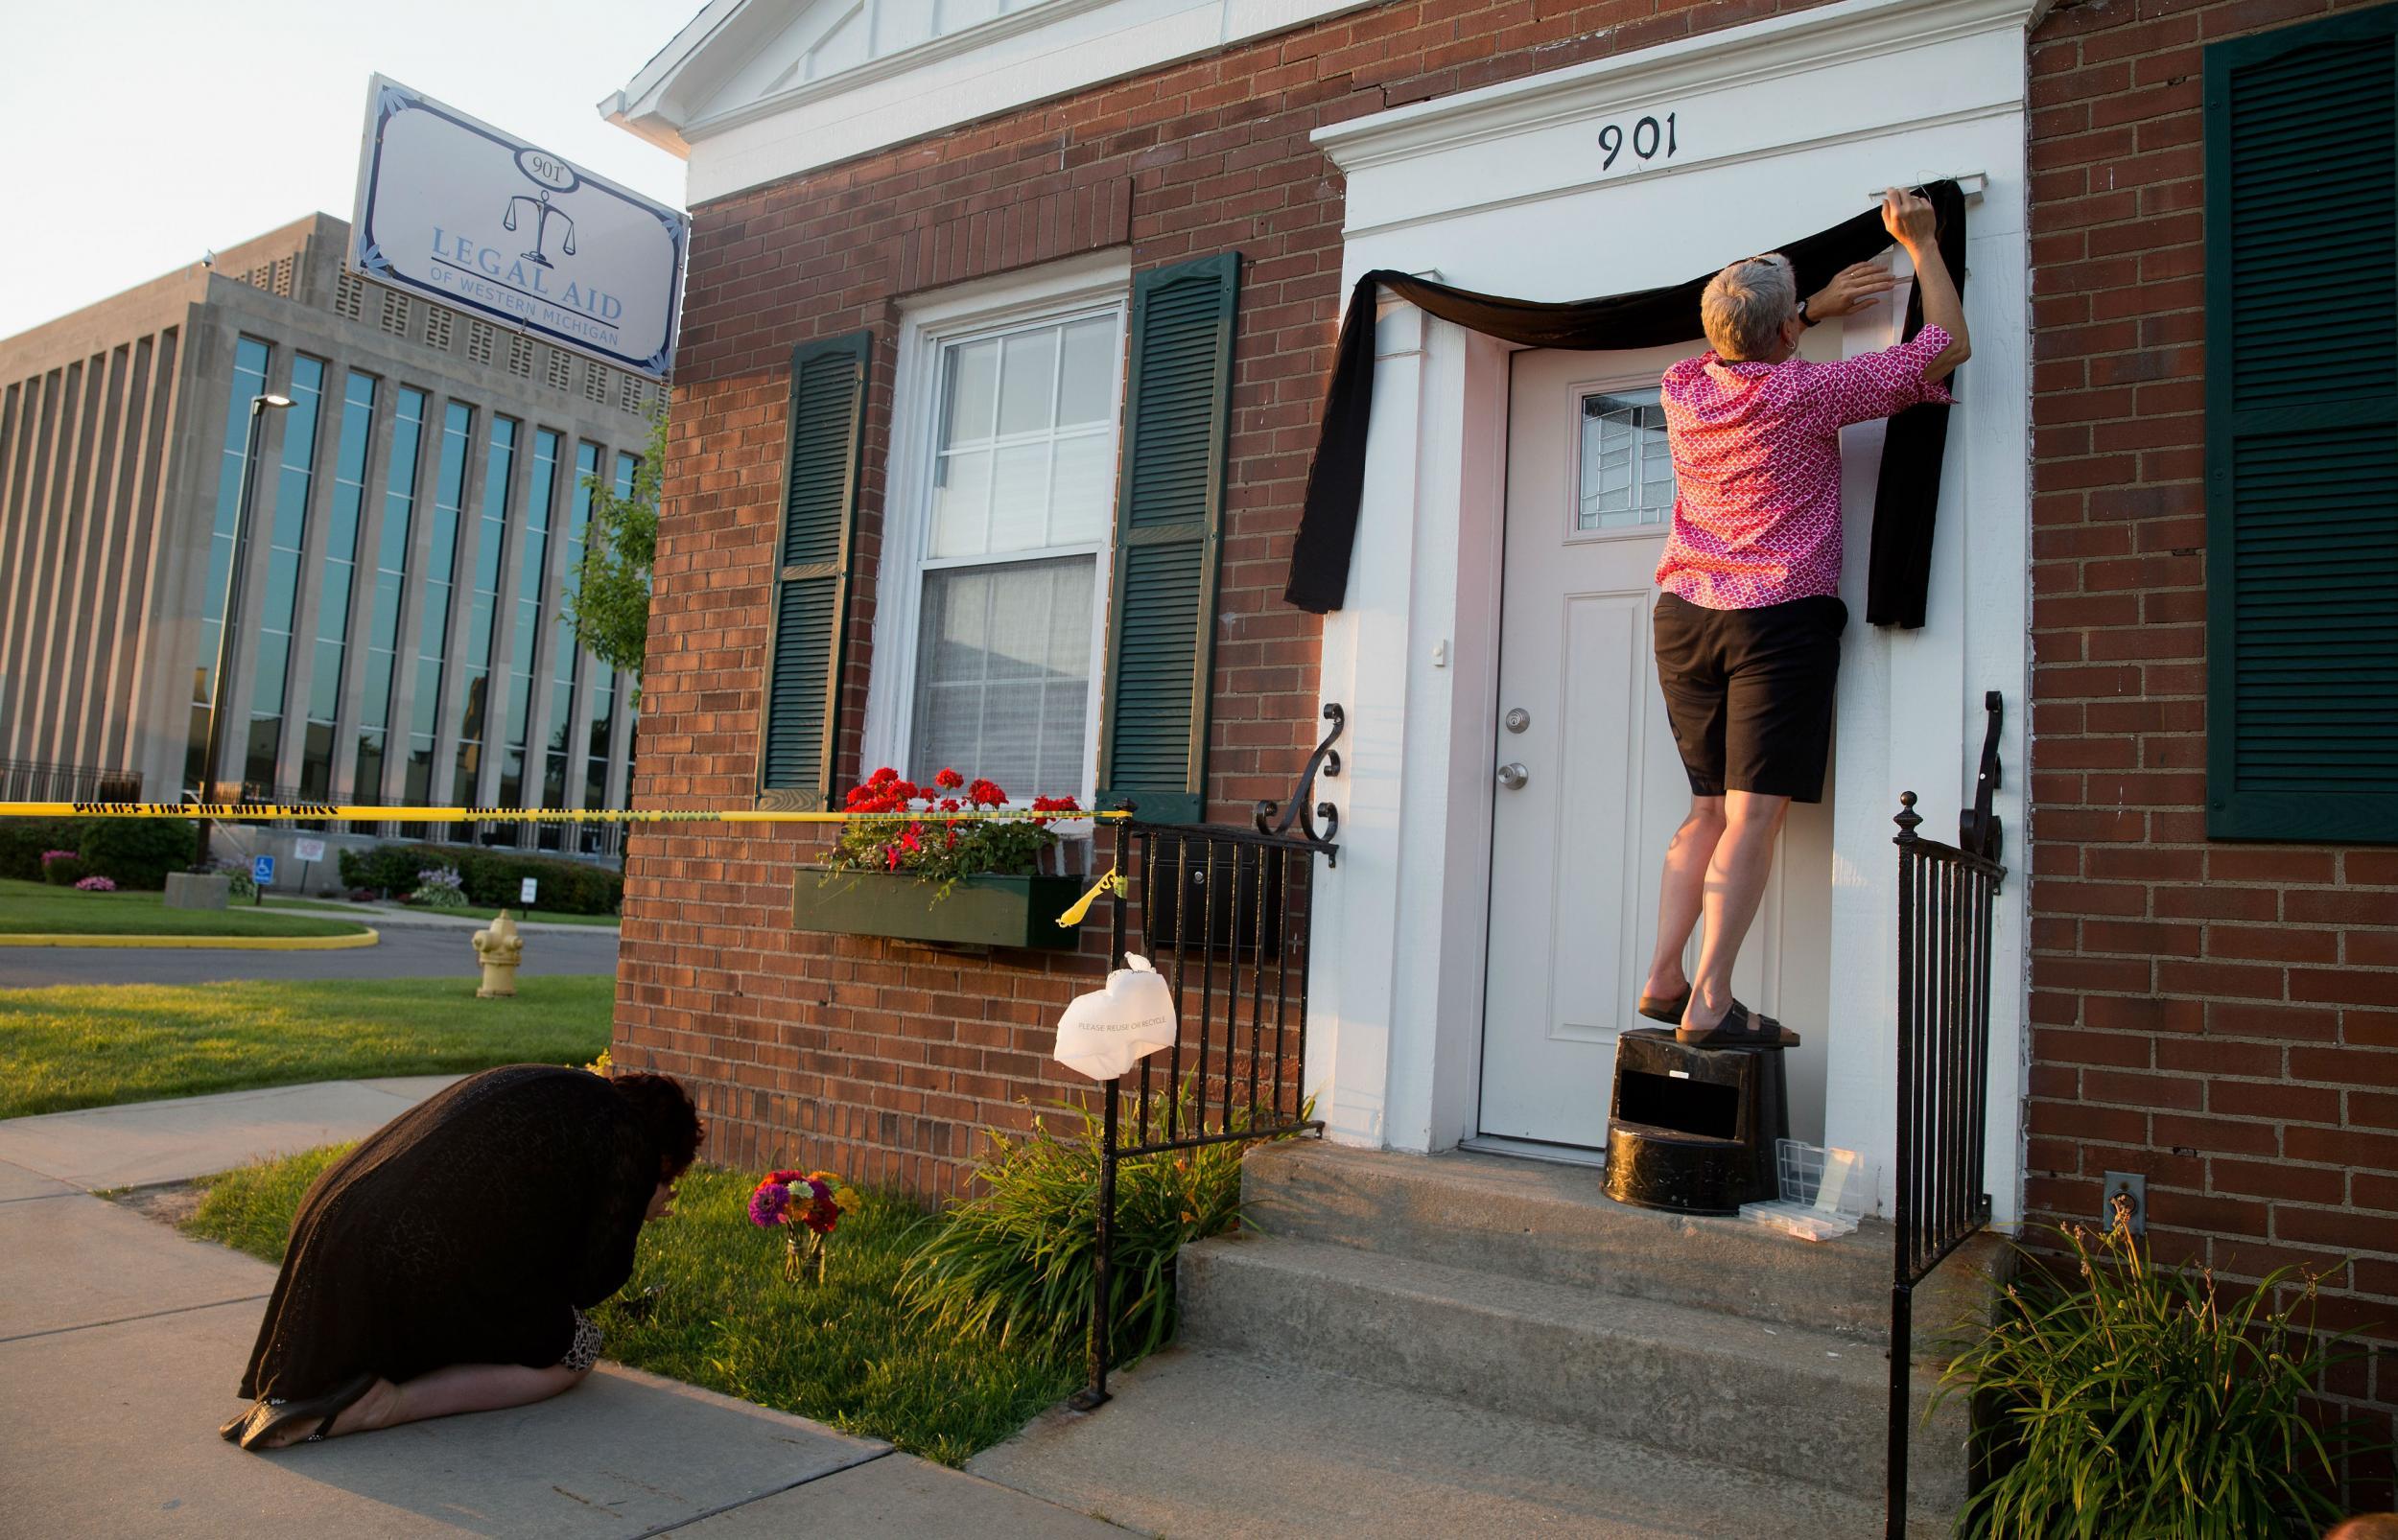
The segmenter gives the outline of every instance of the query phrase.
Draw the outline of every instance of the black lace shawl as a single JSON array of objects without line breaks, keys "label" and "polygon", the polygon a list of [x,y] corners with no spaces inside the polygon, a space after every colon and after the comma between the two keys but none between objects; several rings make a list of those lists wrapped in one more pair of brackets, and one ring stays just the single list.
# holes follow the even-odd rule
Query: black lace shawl
[{"label": "black lace shawl", "polygon": [[573,1308],[589,1308],[614,1294],[630,1275],[643,1214],[659,1174],[659,1160],[647,1130],[606,1080],[580,1069],[515,1064],[469,1076],[392,1121],[322,1174],[304,1200],[239,1393],[294,1398],[324,1393],[362,1370],[398,1382],[450,1364],[491,1363],[543,1366],[560,1362],[573,1342]]}]

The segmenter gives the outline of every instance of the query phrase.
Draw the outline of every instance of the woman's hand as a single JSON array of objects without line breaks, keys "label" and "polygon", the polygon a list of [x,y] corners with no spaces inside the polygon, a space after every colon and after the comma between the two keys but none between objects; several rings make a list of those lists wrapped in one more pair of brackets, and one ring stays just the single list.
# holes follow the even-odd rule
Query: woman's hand
[{"label": "woman's hand", "polygon": [[1838,274],[1821,291],[1808,298],[1806,305],[1808,320],[1817,321],[1847,315],[1874,303],[1876,296],[1893,288],[1897,281],[1890,271],[1871,263],[1858,263],[1847,268]]},{"label": "woman's hand", "polygon": [[1937,217],[1929,200],[1906,189],[1892,187],[1885,192],[1881,210],[1885,228],[1894,241],[1913,253],[1937,238]]}]

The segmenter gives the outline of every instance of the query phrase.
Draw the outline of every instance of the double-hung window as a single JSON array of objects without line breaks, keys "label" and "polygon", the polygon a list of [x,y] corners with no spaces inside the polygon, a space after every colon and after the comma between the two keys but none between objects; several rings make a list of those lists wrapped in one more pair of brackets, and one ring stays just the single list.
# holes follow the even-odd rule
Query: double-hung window
[{"label": "double-hung window", "polygon": [[959,296],[933,295],[908,306],[899,334],[886,524],[876,582],[878,609],[860,773],[885,763],[927,782],[942,768],[995,782],[1019,803],[1043,794],[1089,800],[1095,787],[1111,547],[1114,540],[1129,276],[1121,254],[1056,266],[997,293],[980,285]]},{"label": "double-hung window", "polygon": [[[1152,820],[1195,822],[1203,801],[1217,560],[1228,440],[1238,257],[1230,251],[1134,274],[1121,247],[907,302],[892,349],[867,331],[811,339],[793,349],[768,627],[758,782],[762,803],[837,808],[846,778],[888,764],[921,784],[944,769],[995,782],[1018,803],[1045,795],[1137,805]],[[875,608],[863,720],[851,714],[852,601],[865,597],[870,583]],[[859,491],[879,458],[885,475],[880,540],[870,560],[859,557]],[[871,422],[869,376],[896,353],[887,436]]]},{"label": "double-hung window", "polygon": [[934,389],[926,433],[914,449],[925,473],[899,517],[917,523],[919,558],[884,590],[912,626],[913,655],[904,660],[905,690],[888,692],[890,760],[926,780],[943,766],[992,780],[1020,799],[1045,794],[1087,798],[1093,788],[1107,554],[1112,526],[1122,344],[1122,305],[1115,299],[1054,315],[926,340],[920,361]]}]

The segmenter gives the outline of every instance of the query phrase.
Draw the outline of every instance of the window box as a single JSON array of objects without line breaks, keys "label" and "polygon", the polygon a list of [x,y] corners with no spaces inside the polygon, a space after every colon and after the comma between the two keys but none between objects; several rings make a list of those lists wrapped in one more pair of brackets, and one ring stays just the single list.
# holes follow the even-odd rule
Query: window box
[{"label": "window box", "polygon": [[961,879],[936,903],[937,886],[905,873],[838,872],[811,866],[800,868],[794,877],[793,924],[798,930],[881,937],[949,945],[1070,950],[1079,945],[1079,927],[1061,927],[1056,921],[1083,895],[1085,878],[1043,874],[1017,875],[980,875]]}]

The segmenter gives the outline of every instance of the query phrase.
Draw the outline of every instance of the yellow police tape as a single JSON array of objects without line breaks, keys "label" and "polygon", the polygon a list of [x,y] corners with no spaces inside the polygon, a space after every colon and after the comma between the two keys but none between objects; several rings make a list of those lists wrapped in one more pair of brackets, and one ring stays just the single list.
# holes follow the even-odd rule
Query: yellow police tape
[{"label": "yellow police tape", "polygon": [[959,820],[1036,820],[1070,822],[1081,819],[1118,820],[1133,816],[1122,808],[1070,812],[1014,808],[870,813],[760,809],[549,809],[456,806],[411,806],[223,803],[0,802],[0,817],[112,818],[200,818],[263,822],[302,821],[316,822],[656,823],[830,824],[859,820],[906,819],[928,823]]}]

